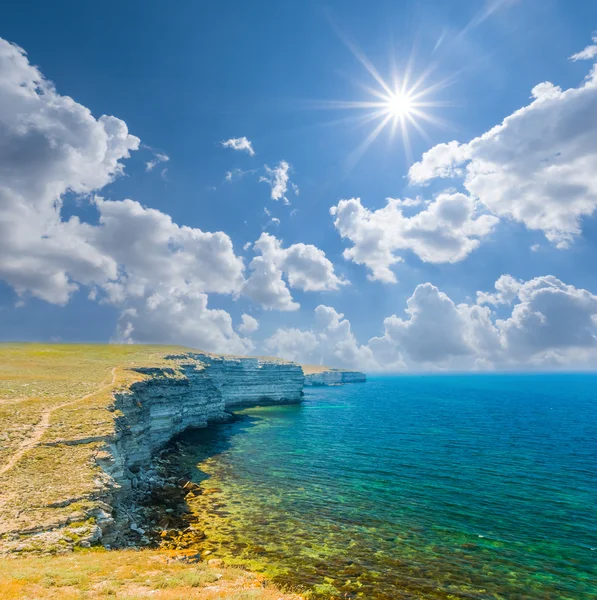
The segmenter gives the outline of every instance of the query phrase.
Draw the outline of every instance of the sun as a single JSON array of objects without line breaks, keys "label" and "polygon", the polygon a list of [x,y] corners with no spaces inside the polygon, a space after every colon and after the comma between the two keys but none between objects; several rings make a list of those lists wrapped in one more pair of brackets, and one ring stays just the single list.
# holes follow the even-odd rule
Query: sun
[{"label": "sun", "polygon": [[408,94],[404,94],[398,91],[389,96],[385,104],[386,113],[396,118],[406,117],[412,114],[413,109],[415,108],[411,99]]},{"label": "sun", "polygon": [[405,157],[408,163],[413,163],[410,137],[414,130],[417,134],[429,139],[424,127],[424,123],[446,128],[450,125],[433,113],[434,109],[451,104],[431,98],[435,93],[451,84],[455,78],[451,76],[429,84],[428,80],[436,70],[437,64],[430,64],[417,77],[413,77],[412,64],[412,56],[405,68],[401,71],[397,68],[394,57],[390,56],[391,70],[386,80],[362,51],[338,30],[338,35],[358,61],[372,78],[373,82],[367,83],[348,77],[369,95],[361,100],[339,100],[316,102],[312,108],[335,109],[347,109],[362,113],[345,119],[337,119],[334,123],[353,123],[373,126],[361,143],[348,155],[347,164],[350,171],[371,145],[384,130],[389,130],[391,140],[398,136],[402,142]]}]

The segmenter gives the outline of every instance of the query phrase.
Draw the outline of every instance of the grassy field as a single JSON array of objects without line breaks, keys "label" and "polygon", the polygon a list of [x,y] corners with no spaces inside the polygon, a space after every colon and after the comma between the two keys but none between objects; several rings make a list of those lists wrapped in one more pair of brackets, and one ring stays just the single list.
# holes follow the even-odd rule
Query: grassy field
[{"label": "grassy field", "polygon": [[4,559],[0,565],[0,600],[75,599],[95,599],[114,598],[130,600],[144,599],[167,600],[197,599],[206,600],[299,600],[303,597],[290,593],[284,593],[269,585],[262,576],[222,565],[218,561],[190,564],[181,561],[181,556],[157,551],[146,550],[136,551],[100,551],[77,552],[62,556],[48,557],[32,556],[14,559]]},{"label": "grassy field", "polygon": [[[102,452],[103,440],[114,433],[113,392],[124,389],[145,377],[134,369],[142,367],[176,367],[175,361],[165,359],[166,355],[184,352],[185,348],[158,346],[0,344],[0,551],[12,550],[10,557],[0,558],[0,599],[83,598],[147,598],[164,599],[187,598],[245,600],[291,600],[299,597],[269,587],[263,577],[224,566],[185,562],[184,554],[153,550],[115,550],[93,549],[66,553],[72,546],[57,538],[55,547],[44,544],[36,549],[34,532],[49,531],[66,524],[75,530],[90,524],[89,512],[95,505],[94,494],[101,488],[103,473],[95,461]],[[44,555],[27,553],[39,549]]]}]

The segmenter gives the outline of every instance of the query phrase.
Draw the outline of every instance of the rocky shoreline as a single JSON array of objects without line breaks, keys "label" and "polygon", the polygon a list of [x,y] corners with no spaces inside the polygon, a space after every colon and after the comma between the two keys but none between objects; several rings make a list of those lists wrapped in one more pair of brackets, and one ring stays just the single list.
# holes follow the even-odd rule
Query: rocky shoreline
[{"label": "rocky shoreline", "polygon": [[[123,393],[115,394],[115,409],[121,413],[117,420],[118,435],[98,462],[110,479],[109,492],[104,501],[112,507],[113,522],[106,524],[101,533],[101,544],[109,548],[164,545],[167,538],[180,538],[184,532],[194,539],[200,534],[186,518],[184,497],[201,489],[184,478],[184,474],[172,475],[173,467],[164,458],[160,451],[178,434],[190,428],[200,428],[234,419],[230,409],[259,404],[283,404],[301,402],[303,395],[304,377],[300,366],[284,360],[243,357],[226,357],[189,353],[167,357],[177,363],[179,377],[166,369],[144,370],[149,378],[133,385]],[[190,545],[179,540],[169,547],[179,548]]]},{"label": "rocky shoreline", "polygon": [[45,446],[66,449],[89,448],[92,454],[95,483],[93,493],[65,495],[58,506],[61,515],[51,516],[51,505],[44,507],[50,514],[45,525],[21,528],[18,523],[0,536],[0,549],[3,554],[33,552],[51,554],[71,551],[75,548],[101,545],[108,549],[139,547],[187,548],[196,546],[203,533],[188,509],[187,500],[206,491],[168,461],[166,447],[179,434],[188,429],[200,428],[234,419],[231,411],[239,407],[301,402],[305,385],[336,385],[367,380],[365,375],[354,371],[322,369],[315,374],[295,363],[274,358],[228,357],[194,352],[166,355],[160,367],[131,367],[142,379],[113,392],[111,402],[101,409],[113,423],[112,435],[63,439]]}]

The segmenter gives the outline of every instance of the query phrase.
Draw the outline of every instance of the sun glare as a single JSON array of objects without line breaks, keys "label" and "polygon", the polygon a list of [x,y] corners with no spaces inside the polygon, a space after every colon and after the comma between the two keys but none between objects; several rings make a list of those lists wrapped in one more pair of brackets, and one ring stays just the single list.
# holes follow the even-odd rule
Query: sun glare
[{"label": "sun glare", "polygon": [[317,108],[363,110],[362,115],[341,119],[337,122],[351,122],[374,125],[360,145],[348,156],[348,167],[352,168],[375,140],[384,130],[389,129],[391,139],[398,135],[401,139],[407,161],[412,162],[410,136],[413,130],[423,137],[428,138],[423,123],[446,127],[447,123],[430,112],[434,108],[449,105],[431,99],[431,95],[449,85],[454,80],[452,76],[429,85],[427,81],[438,65],[430,64],[417,78],[413,77],[412,68],[412,56],[402,73],[394,65],[387,80],[382,77],[380,73],[361,50],[355,45],[340,31],[336,30],[338,35],[375,82],[375,86],[359,81],[354,82],[369,95],[369,99],[355,100],[319,102]]},{"label": "sun glare", "polygon": [[387,112],[396,118],[404,117],[410,115],[412,109],[411,100],[408,95],[405,95],[400,92],[396,92],[389,97],[386,103]]}]

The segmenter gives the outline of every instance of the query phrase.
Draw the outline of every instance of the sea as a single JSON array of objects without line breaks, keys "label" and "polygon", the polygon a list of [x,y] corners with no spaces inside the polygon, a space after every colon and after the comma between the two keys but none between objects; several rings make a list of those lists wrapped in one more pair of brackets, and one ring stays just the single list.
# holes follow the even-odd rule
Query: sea
[{"label": "sea", "polygon": [[240,411],[235,422],[186,433],[177,442],[180,460],[204,492],[191,506],[206,530],[200,552],[267,574],[277,583],[294,590],[308,590],[313,598],[409,599],[414,598],[447,599],[584,600],[597,599],[597,374],[500,374],[488,375],[371,376],[367,383],[308,389],[303,404],[253,408]]}]

